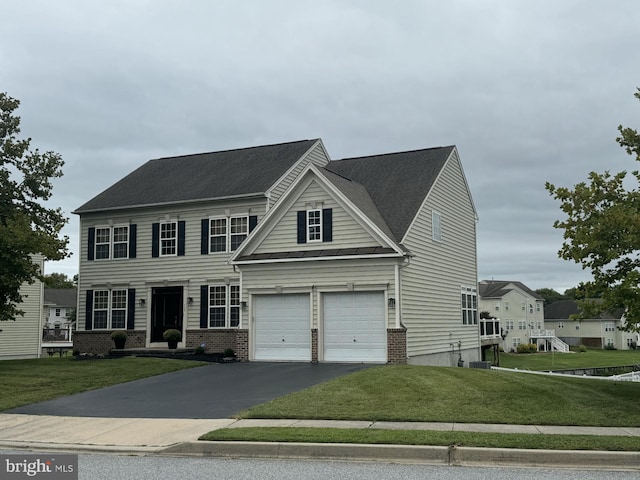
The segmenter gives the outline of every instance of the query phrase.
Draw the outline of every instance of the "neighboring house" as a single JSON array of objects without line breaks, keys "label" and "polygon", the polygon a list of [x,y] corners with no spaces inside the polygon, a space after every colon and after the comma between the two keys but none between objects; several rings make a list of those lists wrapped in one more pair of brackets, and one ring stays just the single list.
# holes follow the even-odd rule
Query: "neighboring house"
[{"label": "neighboring house", "polygon": [[113,345],[109,334],[118,328],[128,330],[127,347],[164,347],[163,330],[175,327],[184,334],[180,347],[192,348],[205,343],[208,352],[220,352],[230,347],[244,360],[333,362],[338,361],[454,365],[459,358],[471,362],[480,358],[476,288],[476,213],[456,148],[452,146],[335,161],[330,160],[321,139],[151,160],[76,210],[80,217],[81,238],[78,323],[73,347],[80,352],[106,353]]},{"label": "neighboring house", "polygon": [[502,347],[506,351],[515,351],[519,344],[535,343],[540,351],[546,351],[552,348],[562,351],[567,351],[568,347],[559,342],[553,330],[545,329],[545,322],[544,299],[521,282],[516,281],[484,280],[479,283],[479,312],[487,312],[492,316],[500,319],[501,327],[501,332],[504,338]]},{"label": "neighboring house", "polygon": [[68,348],[72,347],[72,334],[75,318],[72,314],[76,309],[77,303],[77,292],[76,288],[56,289],[45,288],[44,291],[43,317],[44,321],[42,333],[42,347],[44,351],[50,353],[55,349]]},{"label": "neighboring house", "polygon": [[639,342],[638,333],[619,330],[625,321],[622,309],[612,313],[604,313],[598,318],[592,318],[572,321],[571,316],[579,313],[580,309],[577,302],[573,300],[559,300],[547,306],[545,312],[545,323],[550,327],[554,328],[558,337],[571,346],[583,345],[594,348],[604,348],[608,346],[618,349],[636,348]]},{"label": "neighboring house", "polygon": [[[24,316],[19,316],[13,321],[0,322],[0,359],[40,358],[41,352],[42,324],[43,284],[39,279],[32,284],[24,283],[20,290],[24,301],[18,306],[24,312]],[[42,273],[44,260],[42,256],[34,256],[34,260]]]}]

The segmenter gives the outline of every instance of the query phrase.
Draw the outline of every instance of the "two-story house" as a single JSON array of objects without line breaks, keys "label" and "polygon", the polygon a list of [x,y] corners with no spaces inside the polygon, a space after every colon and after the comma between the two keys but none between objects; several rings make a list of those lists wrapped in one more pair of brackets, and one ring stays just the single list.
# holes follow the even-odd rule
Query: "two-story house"
[{"label": "two-story house", "polygon": [[62,289],[44,288],[43,314],[42,345],[43,350],[47,353],[51,353],[54,351],[61,351],[72,348],[72,335],[75,322],[75,312],[77,304],[77,292],[75,288],[66,288]]},{"label": "two-story house", "polygon": [[106,353],[113,345],[109,333],[120,328],[128,331],[127,347],[165,347],[161,334],[170,327],[183,332],[182,348],[204,344],[211,353],[233,348],[242,360],[401,363],[452,365],[461,357],[469,362],[480,359],[476,283],[476,213],[456,148],[452,146],[332,161],[320,139],[151,160],[76,210],[80,217],[81,237],[78,326],[73,347],[80,352]]},{"label": "two-story house", "polygon": [[572,347],[582,345],[593,348],[636,349],[640,340],[638,332],[628,332],[620,329],[625,322],[624,311],[620,309],[614,312],[606,312],[595,318],[589,318],[573,321],[572,316],[580,312],[578,302],[574,300],[559,300],[547,306],[545,310],[545,323],[555,330],[557,336]]},{"label": "two-story house", "polygon": [[555,336],[552,332],[546,331],[544,323],[545,319],[544,312],[544,299],[538,294],[519,281],[483,280],[479,282],[479,312],[487,312],[495,318],[499,318],[503,336],[503,350],[508,351],[515,351],[519,344],[525,344],[532,343],[537,344],[540,350],[545,350]]}]

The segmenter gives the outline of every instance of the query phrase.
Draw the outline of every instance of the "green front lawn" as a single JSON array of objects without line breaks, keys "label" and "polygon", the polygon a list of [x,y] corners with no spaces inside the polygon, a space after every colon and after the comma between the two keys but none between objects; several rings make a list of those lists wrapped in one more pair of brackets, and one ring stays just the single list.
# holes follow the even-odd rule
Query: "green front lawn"
[{"label": "green front lawn", "polygon": [[[585,352],[577,352],[561,353],[555,352],[528,354],[504,353],[500,353],[500,367],[513,368],[542,371],[578,368],[624,366],[640,364],[640,350],[606,350],[590,349]],[[489,350],[487,360],[493,360],[491,353]]]},{"label": "green front lawn", "polygon": [[381,421],[413,421],[594,426],[640,426],[640,411],[637,407],[640,394],[640,384],[578,378],[549,377],[522,373],[451,367],[383,366],[366,369],[274,400],[239,413],[241,418],[271,418],[326,419]]},{"label": "green front lawn", "polygon": [[266,427],[262,428],[230,428],[213,431],[202,436],[199,440],[214,441],[245,441],[278,442],[382,444],[449,446],[453,445],[470,447],[575,450],[626,451],[640,451],[640,437],[612,436],[560,435],[524,434],[503,434],[472,432],[430,431],[366,429],[308,428],[284,427],[286,428]]},{"label": "green front lawn", "polygon": [[131,381],[138,379],[202,365],[207,363],[171,359],[126,357],[118,359],[80,360],[70,357],[57,357],[26,360],[0,360],[0,411],[6,410],[24,405],[52,399],[57,397]]}]

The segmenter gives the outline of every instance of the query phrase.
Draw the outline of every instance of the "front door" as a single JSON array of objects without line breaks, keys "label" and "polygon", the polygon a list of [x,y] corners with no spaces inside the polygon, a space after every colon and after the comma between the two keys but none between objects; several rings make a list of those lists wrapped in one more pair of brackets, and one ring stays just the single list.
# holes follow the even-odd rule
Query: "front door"
[{"label": "front door", "polygon": [[163,338],[163,332],[168,329],[176,329],[182,332],[183,314],[183,287],[159,287],[152,289],[151,320],[151,342],[166,342]]}]

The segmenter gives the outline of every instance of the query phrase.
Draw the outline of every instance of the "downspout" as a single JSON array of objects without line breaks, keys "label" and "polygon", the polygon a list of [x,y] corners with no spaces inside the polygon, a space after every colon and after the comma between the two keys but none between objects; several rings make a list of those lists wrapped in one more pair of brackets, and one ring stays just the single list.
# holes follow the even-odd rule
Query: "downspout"
[{"label": "downspout", "polygon": [[395,264],[395,296],[396,300],[395,311],[395,315],[396,319],[395,324],[396,328],[404,328],[406,331],[406,328],[401,319],[401,280],[400,269],[404,268],[410,264],[411,256],[407,254],[404,258],[403,264]]}]

